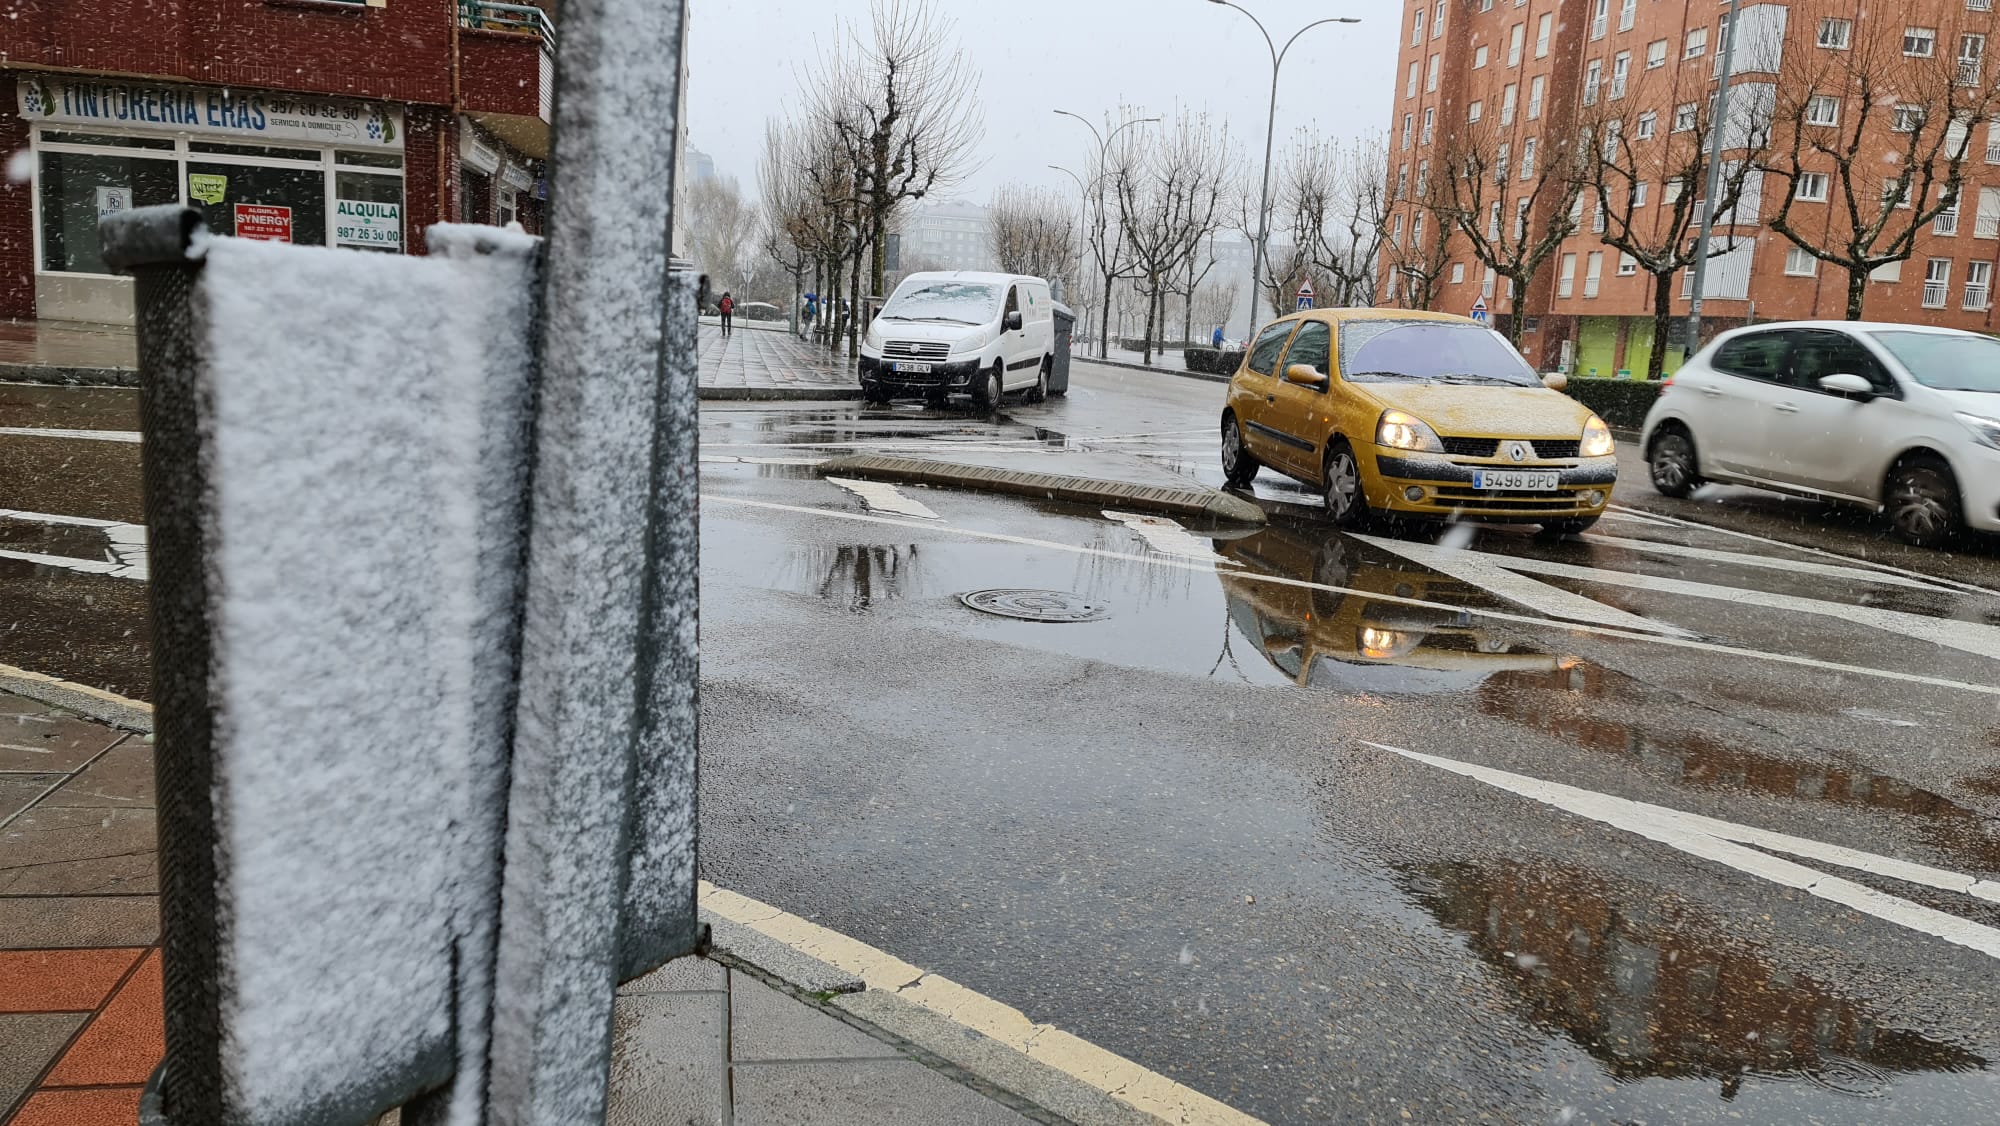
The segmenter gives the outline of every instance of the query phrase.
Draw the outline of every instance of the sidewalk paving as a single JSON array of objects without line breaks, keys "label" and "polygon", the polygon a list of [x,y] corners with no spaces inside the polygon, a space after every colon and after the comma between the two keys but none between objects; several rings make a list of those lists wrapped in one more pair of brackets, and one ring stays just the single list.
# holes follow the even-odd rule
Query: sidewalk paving
[{"label": "sidewalk paving", "polygon": [[835,356],[780,329],[739,327],[725,338],[718,325],[704,321],[699,327],[699,396],[704,399],[817,399],[860,398],[860,389],[852,359]]},{"label": "sidewalk paving", "polygon": [[[0,1126],[134,1126],[144,1085],[164,1053],[151,740],[10,693],[0,692]],[[914,1126],[943,1122],[1016,1126],[1031,1120],[931,1067],[912,1053],[828,1014],[746,973],[703,956],[688,956],[622,987],[616,1006],[609,1122],[620,1124],[846,1124],[860,1122]]]}]

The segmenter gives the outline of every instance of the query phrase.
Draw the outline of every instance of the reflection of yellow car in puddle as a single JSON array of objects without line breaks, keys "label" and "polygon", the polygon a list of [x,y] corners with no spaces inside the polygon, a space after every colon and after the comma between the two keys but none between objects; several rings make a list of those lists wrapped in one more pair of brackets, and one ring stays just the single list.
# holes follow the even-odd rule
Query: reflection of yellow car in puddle
[{"label": "reflection of yellow car in puddle", "polygon": [[[1404,693],[1452,691],[1472,688],[1494,674],[1511,671],[1550,671],[1559,667],[1559,659],[1473,625],[1470,612],[1448,608],[1477,598],[1477,588],[1388,555],[1379,555],[1341,533],[1271,526],[1241,539],[1216,542],[1218,552],[1242,568],[1219,568],[1231,622],[1277,668],[1297,685],[1365,692]],[[1259,573],[1356,591],[1344,593],[1254,578]],[[1410,605],[1403,599],[1440,602],[1441,606]]]}]

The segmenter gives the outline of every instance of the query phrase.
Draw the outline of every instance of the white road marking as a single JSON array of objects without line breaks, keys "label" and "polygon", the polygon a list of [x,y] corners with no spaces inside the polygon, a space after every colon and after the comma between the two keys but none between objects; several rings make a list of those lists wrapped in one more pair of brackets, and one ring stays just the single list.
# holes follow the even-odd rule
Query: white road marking
[{"label": "white road marking", "polygon": [[13,519],[34,523],[71,525],[84,527],[109,528],[120,526],[121,522],[117,521],[83,517],[68,516],[19,510],[0,509],[0,518]]},{"label": "white road marking", "polygon": [[[1839,673],[2000,697],[2000,686],[1855,665],[1789,654],[1768,652],[1655,633],[1644,633],[1488,609],[1479,609],[1297,579],[1247,570],[1234,573],[1245,580],[1366,597],[1374,601],[1467,613],[1475,617],[1541,628],[1554,628],[1584,634]],[[703,493],[704,500],[715,505],[747,507],[813,517],[873,523],[909,530],[936,531],[973,538],[1170,568],[1211,572],[1208,566],[1158,555],[1132,554],[1013,535],[939,525],[928,525],[909,520]]]},{"label": "white road marking", "polygon": [[112,561],[82,559],[0,549],[0,557],[80,572],[145,581],[149,579],[147,529],[140,525],[98,519],[0,509],[0,518],[52,525],[98,528],[104,531]]},{"label": "white road marking", "polygon": [[2000,595],[2000,590],[1960,581],[1932,576],[1916,570],[1849,556],[1819,548],[1801,545],[1734,529],[1613,505],[1612,511],[1626,515],[1634,515],[1671,527],[1695,530],[1758,542],[1837,561],[1850,565],[1890,572],[1971,593]]},{"label": "white road marking", "polygon": [[1500,556],[1369,536],[1355,536],[1359,540],[1485,590],[1501,598],[1553,617],[1683,637],[1694,636],[1686,630],[1630,613],[1592,599],[1513,573],[1511,557]]},{"label": "white road marking", "polygon": [[1853,580],[1939,592],[1946,590],[1936,582],[1911,578],[1891,572],[1854,566],[1789,559],[1592,534],[1577,537],[1586,543],[1645,553],[1695,559],[1726,564]]},{"label": "white road marking", "polygon": [[808,466],[821,464],[827,459],[809,458],[788,458],[745,456],[703,456],[699,458],[700,464],[735,464]]},{"label": "white road marking", "polygon": [[1610,510],[1603,515],[1604,520],[1636,523],[1659,527],[1673,527],[1665,521],[1636,511],[1626,511]]},{"label": "white road marking", "polygon": [[1840,619],[1986,657],[2000,659],[2000,627],[1837,602],[1525,558],[1489,555],[1497,564],[1510,570],[1651,591]]},{"label": "white road marking", "polygon": [[851,479],[828,476],[824,480],[858,496],[870,510],[926,520],[937,520],[941,519],[934,511],[916,499],[907,496],[895,485],[883,482]]},{"label": "white road marking", "polygon": [[1992,900],[2000,889],[1966,875],[1719,820],[1452,759],[1424,754],[1368,741],[1367,746],[1443,769],[1765,879],[2000,959],[2000,930],[1752,849],[1747,844],[1826,861],[1888,877]]},{"label": "white road marking", "polygon": [[1136,533],[1154,550],[1168,555],[1236,566],[1235,562],[1218,555],[1212,548],[1211,543],[1193,536],[1178,522],[1166,517],[1104,509],[1102,514],[1108,519],[1124,525]]},{"label": "white road marking", "polygon": [[61,439],[103,441],[134,444],[141,443],[142,437],[141,432],[13,427],[0,427],[0,436],[35,437]]},{"label": "white road marking", "polygon": [[56,556],[0,549],[0,559],[7,559],[60,568],[78,572],[109,575],[122,569],[124,565],[115,562]]}]

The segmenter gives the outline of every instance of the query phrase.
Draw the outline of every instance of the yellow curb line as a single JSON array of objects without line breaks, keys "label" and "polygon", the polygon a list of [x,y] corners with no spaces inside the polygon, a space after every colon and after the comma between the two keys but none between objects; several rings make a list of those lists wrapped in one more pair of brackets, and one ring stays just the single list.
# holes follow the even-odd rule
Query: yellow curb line
[{"label": "yellow curb line", "polygon": [[702,881],[698,885],[701,905],[716,914],[861,978],[868,988],[894,994],[954,1023],[985,1036],[1096,1089],[1133,1108],[1179,1126],[1263,1126],[1261,1121],[1122,1057],[1050,1025],[1035,1023],[1020,1011],[938,975],[927,972],[885,952],[764,903]]}]

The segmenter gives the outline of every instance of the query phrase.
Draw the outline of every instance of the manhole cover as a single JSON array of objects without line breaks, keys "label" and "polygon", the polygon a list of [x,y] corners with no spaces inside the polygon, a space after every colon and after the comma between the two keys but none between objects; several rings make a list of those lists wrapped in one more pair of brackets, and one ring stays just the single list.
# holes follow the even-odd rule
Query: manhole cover
[{"label": "manhole cover", "polygon": [[960,600],[970,608],[995,615],[1040,622],[1079,622],[1100,620],[1109,616],[1109,605],[1090,601],[1072,593],[1049,590],[1015,589],[990,589],[961,594]]}]

